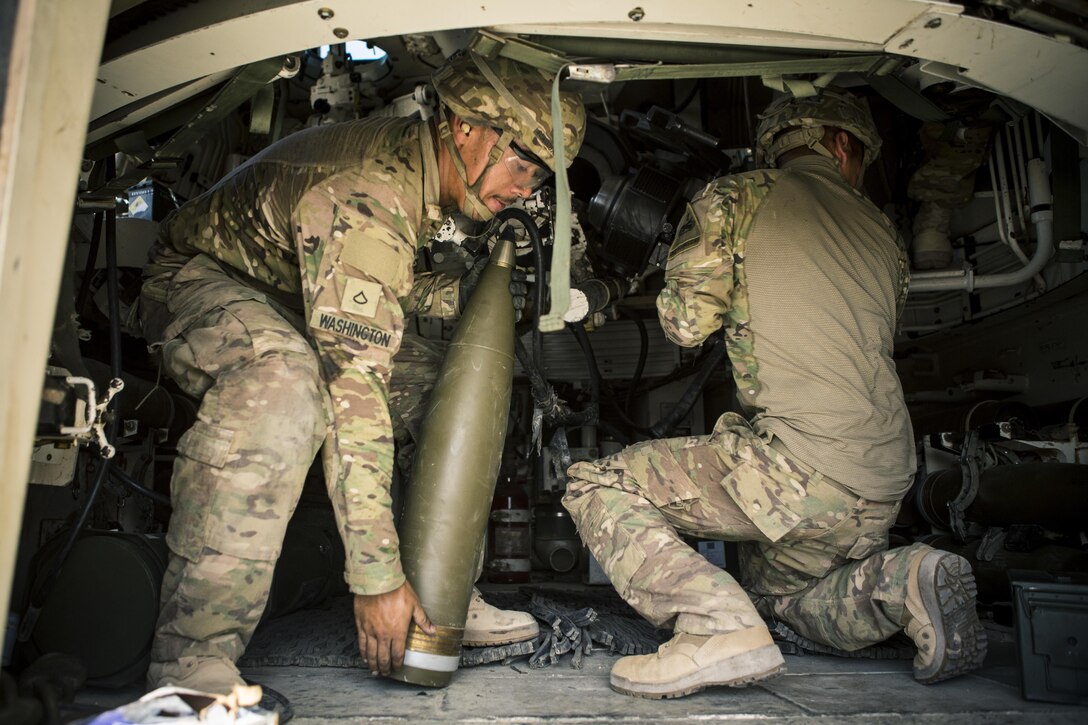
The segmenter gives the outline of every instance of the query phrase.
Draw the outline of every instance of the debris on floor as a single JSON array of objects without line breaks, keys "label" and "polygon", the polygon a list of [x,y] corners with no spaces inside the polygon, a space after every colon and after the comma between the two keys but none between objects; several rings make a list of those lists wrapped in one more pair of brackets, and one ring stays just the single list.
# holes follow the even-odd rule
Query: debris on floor
[{"label": "debris on floor", "polygon": [[531,587],[523,587],[516,593],[497,593],[484,595],[493,606],[531,612],[540,624],[540,633],[534,641],[488,648],[464,648],[460,665],[467,667],[497,661],[508,663],[517,657],[530,652],[529,667],[535,670],[559,663],[565,654],[571,654],[570,666],[579,669],[584,666],[584,658],[592,654],[595,649],[611,654],[642,654],[655,651],[668,634],[648,624],[614,594],[585,591],[566,593],[553,590],[539,591]]},{"label": "debris on floor", "polygon": [[277,725],[279,719],[276,713],[261,709],[258,705],[263,695],[260,686],[236,686],[229,695],[218,695],[175,687],[165,687],[156,689],[133,702],[97,715],[86,725],[136,725],[168,722],[174,725],[267,725]]},{"label": "debris on floor", "polygon": [[[644,620],[610,588],[579,588],[568,590],[536,586],[524,586],[512,591],[482,591],[485,600],[498,608],[530,612],[540,623],[540,633],[535,640],[489,647],[463,647],[460,665],[465,668],[495,663],[507,664],[528,657],[529,668],[538,669],[569,661],[571,667],[582,668],[585,658],[597,650],[609,654],[630,655],[651,653],[672,635],[670,631],[656,628]],[[318,608],[301,611],[261,624],[240,663],[242,667],[281,666],[326,667],[360,667],[350,596],[333,598]],[[823,654],[860,659],[912,659],[915,647],[907,640],[894,639],[854,652],[847,652],[816,643],[795,632],[782,622],[772,621],[767,624],[784,654]]]},{"label": "debris on floor", "polygon": [[[469,667],[493,663],[507,663],[530,656],[530,667],[536,669],[559,663],[568,654],[573,667],[582,667],[584,657],[596,650],[620,654],[640,654],[654,651],[670,634],[655,628],[644,620],[611,590],[581,589],[569,592],[535,587],[522,587],[519,591],[483,592],[485,601],[500,608],[530,612],[539,620],[541,632],[535,640],[492,647],[462,648],[461,667]],[[239,663],[239,667],[285,666],[320,667],[360,667],[350,596],[332,598],[320,607],[296,612],[261,624]]]}]

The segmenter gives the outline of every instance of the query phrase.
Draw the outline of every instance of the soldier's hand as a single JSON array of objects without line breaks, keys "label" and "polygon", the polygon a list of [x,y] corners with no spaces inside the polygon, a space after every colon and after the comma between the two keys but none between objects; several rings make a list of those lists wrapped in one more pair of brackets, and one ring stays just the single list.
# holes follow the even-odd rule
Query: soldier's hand
[{"label": "soldier's hand", "polygon": [[470,267],[464,272],[460,278],[459,289],[459,299],[458,306],[461,312],[463,313],[473,292],[478,284],[481,275],[490,260],[486,254],[476,258]]},{"label": "soldier's hand", "polygon": [[409,625],[413,621],[427,634],[434,634],[435,630],[410,584],[406,581],[401,587],[390,592],[377,595],[354,595],[354,609],[360,653],[372,674],[388,675],[403,664]]},{"label": "soldier's hand", "polygon": [[522,312],[526,306],[526,300],[529,290],[529,286],[526,272],[515,268],[511,273],[511,280],[508,287],[512,297],[513,306],[515,310],[515,321],[520,321],[522,316]]}]

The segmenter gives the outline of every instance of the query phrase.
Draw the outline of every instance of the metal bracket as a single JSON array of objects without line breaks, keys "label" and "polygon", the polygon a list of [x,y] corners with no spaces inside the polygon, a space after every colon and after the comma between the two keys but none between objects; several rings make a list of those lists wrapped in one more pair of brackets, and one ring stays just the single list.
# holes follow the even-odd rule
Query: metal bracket
[{"label": "metal bracket", "polygon": [[568,69],[570,79],[575,80],[594,83],[609,84],[616,80],[617,72],[615,65],[609,64],[582,64],[580,65],[570,65]]},{"label": "metal bracket", "polygon": [[964,519],[964,512],[973,502],[978,491],[981,459],[978,452],[979,438],[977,428],[967,433],[961,450],[960,461],[962,472],[962,482],[960,491],[954,499],[948,503],[950,528],[958,540],[962,542],[966,540],[966,527]]},{"label": "metal bracket", "polygon": [[109,443],[105,434],[106,412],[114,396],[124,388],[124,382],[119,378],[113,378],[110,382],[104,397],[96,408],[96,415],[89,438],[95,443],[102,458],[109,459],[115,455],[116,449]]},{"label": "metal bracket", "polygon": [[991,527],[985,533],[976,551],[975,558],[980,561],[987,562],[992,561],[997,552],[1003,547],[1007,535],[1004,529],[1000,527]]},{"label": "metal bracket", "polygon": [[147,176],[155,169],[176,165],[184,155],[185,151],[207,133],[208,129],[220,121],[274,80],[296,73],[300,65],[299,60],[293,56],[271,58],[241,67],[231,79],[227,81],[211,100],[203,106],[167,140],[153,150],[144,143],[144,151],[135,155],[136,162],[131,169],[87,193],[91,197],[109,197],[123,191]]},{"label": "metal bracket", "polygon": [[108,408],[114,396],[124,388],[124,382],[119,378],[112,379],[104,395],[99,399],[94,381],[86,377],[66,375],[63,382],[74,391],[79,405],[76,406],[74,418],[69,425],[59,425],[53,433],[41,435],[41,441],[70,441],[80,444],[94,443],[103,458],[108,459],[115,455],[115,448],[109,442],[105,433]]}]

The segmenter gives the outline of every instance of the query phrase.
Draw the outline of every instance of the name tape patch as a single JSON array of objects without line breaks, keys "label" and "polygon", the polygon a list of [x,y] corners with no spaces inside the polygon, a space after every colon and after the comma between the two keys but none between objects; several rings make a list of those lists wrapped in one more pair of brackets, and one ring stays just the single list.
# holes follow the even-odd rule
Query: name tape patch
[{"label": "name tape patch", "polygon": [[324,330],[340,336],[388,348],[391,341],[391,333],[374,328],[340,316],[315,310],[311,317],[310,326]]}]

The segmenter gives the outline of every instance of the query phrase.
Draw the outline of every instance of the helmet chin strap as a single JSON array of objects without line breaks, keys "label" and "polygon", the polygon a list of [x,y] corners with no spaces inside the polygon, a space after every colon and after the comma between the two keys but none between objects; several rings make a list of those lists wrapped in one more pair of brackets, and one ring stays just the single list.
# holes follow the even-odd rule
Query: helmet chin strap
[{"label": "helmet chin strap", "polygon": [[489,221],[494,218],[494,214],[482,200],[479,194],[484,179],[488,170],[502,159],[513,139],[513,134],[505,129],[502,134],[490,152],[487,164],[482,171],[474,184],[470,184],[468,180],[467,169],[454,141],[448,118],[443,118],[438,125],[439,135],[445,145],[460,179],[464,186],[465,193],[462,211],[468,214],[474,213],[479,216],[480,221]]},{"label": "helmet chin strap", "polygon": [[[780,134],[772,146],[772,152],[775,157],[777,166],[777,157],[789,150],[803,145],[823,156],[832,160],[838,166],[839,162],[828,148],[822,142],[826,126],[808,126],[806,127],[798,127]],[[863,179],[867,169],[872,160],[871,155],[863,146],[862,158],[858,183]]]},{"label": "helmet chin strap", "polygon": [[777,157],[787,151],[800,146],[805,146],[821,155],[834,160],[833,154],[821,143],[825,132],[824,125],[812,126],[795,127],[779,134],[771,145],[768,154],[777,161]]}]

